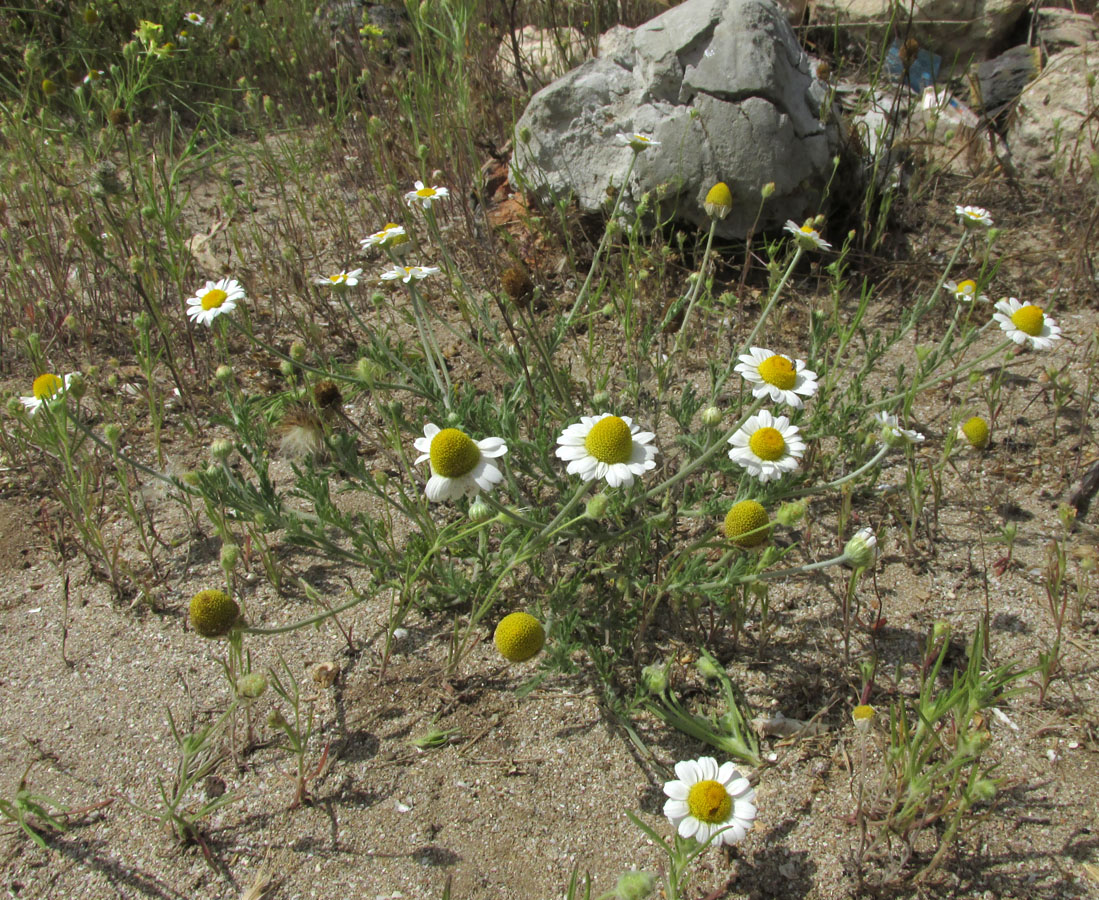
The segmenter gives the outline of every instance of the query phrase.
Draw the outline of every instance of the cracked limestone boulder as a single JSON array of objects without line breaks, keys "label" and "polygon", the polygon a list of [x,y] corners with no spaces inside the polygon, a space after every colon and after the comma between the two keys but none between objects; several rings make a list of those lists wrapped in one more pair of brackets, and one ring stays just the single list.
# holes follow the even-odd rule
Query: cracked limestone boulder
[{"label": "cracked limestone boulder", "polygon": [[[546,200],[573,199],[586,211],[606,210],[609,196],[622,190],[620,212],[630,215],[647,196],[643,208],[662,219],[674,218],[709,227],[702,203],[712,184],[724,180],[734,196],[733,211],[718,227],[720,237],[745,237],[760,210],[760,188],[772,181],[776,189],[763,208],[758,230],[819,213],[840,147],[840,130],[830,104],[828,86],[813,76],[809,59],[802,51],[781,8],[769,0],[689,0],[633,30],[619,29],[601,57],[588,61],[535,94],[517,125],[511,176],[512,186],[534,190]],[[661,144],[639,154],[627,184],[623,184],[634,152],[616,141],[617,133],[645,133]]]}]

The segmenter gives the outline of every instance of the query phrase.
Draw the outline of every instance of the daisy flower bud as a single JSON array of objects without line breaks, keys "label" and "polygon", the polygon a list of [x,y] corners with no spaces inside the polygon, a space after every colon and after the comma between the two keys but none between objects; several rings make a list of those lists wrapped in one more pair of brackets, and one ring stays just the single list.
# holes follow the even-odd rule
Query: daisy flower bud
[{"label": "daisy flower bud", "polygon": [[256,672],[251,672],[238,678],[236,684],[236,690],[238,695],[244,699],[253,700],[258,699],[266,690],[268,686],[268,680],[262,673]]},{"label": "daisy flower bud", "polygon": [[231,453],[233,449],[233,445],[231,441],[226,439],[217,439],[211,443],[210,448],[211,457],[218,462],[224,462]]},{"label": "daisy flower bud", "polygon": [[222,569],[227,572],[234,570],[239,560],[240,550],[238,545],[231,543],[226,543],[222,545],[220,553],[220,564]]},{"label": "daisy flower bud", "polygon": [[725,218],[731,211],[733,203],[731,192],[726,183],[718,182],[708,192],[703,204],[706,213],[712,218],[720,220]]},{"label": "daisy flower bud", "polygon": [[696,669],[701,676],[705,679],[714,680],[720,679],[725,673],[723,669],[719,666],[709,654],[702,654],[696,662]]},{"label": "daisy flower bud", "polygon": [[800,500],[783,503],[775,513],[775,518],[778,523],[786,527],[792,527],[803,519],[808,509],[808,500],[804,499]]},{"label": "daisy flower bud", "polygon": [[614,892],[614,900],[645,900],[652,895],[656,885],[656,877],[651,873],[632,870],[621,875],[618,880]]},{"label": "daisy flower bud", "polygon": [[853,723],[858,732],[865,733],[869,731],[876,713],[874,707],[867,704],[860,704],[853,709],[852,714]]},{"label": "daisy flower bud", "polygon": [[870,528],[863,528],[850,538],[844,549],[844,564],[856,569],[865,568],[873,564],[878,555],[876,538]]},{"label": "daisy flower bud", "polygon": [[231,366],[222,365],[217,367],[217,369],[214,373],[214,378],[224,384],[229,381],[233,381],[233,367]]},{"label": "daisy flower bud", "polygon": [[662,694],[667,690],[668,684],[667,670],[666,666],[657,664],[651,664],[644,667],[641,674],[641,681],[646,690],[654,694]]},{"label": "daisy flower bud", "polygon": [[601,518],[605,514],[609,500],[605,494],[598,494],[589,499],[586,504],[585,511],[585,516],[590,519],[597,520]]},{"label": "daisy flower bud", "polygon": [[982,418],[975,415],[959,426],[958,435],[966,440],[974,449],[982,450],[988,447],[990,436],[989,424]]},{"label": "daisy flower bud", "polygon": [[481,523],[487,521],[493,517],[494,513],[491,507],[481,499],[477,499],[471,505],[469,509],[468,515],[471,521],[475,523]]},{"label": "daisy flower bud", "polygon": [[700,416],[702,423],[709,427],[717,426],[721,421],[723,417],[722,412],[717,406],[710,406],[703,410]]}]

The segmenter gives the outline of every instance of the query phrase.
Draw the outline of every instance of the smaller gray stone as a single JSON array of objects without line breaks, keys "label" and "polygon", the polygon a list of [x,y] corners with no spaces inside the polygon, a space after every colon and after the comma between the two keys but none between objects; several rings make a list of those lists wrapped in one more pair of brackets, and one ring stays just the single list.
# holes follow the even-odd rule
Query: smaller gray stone
[{"label": "smaller gray stone", "polygon": [[1099,64],[1099,42],[1090,42],[1083,46],[1062,51],[1049,59],[1043,72],[1022,93],[1008,138],[1016,165],[1031,175],[1052,175],[1077,181],[1093,177],[1088,158],[1099,149],[1099,127],[1094,116],[1096,89],[1088,86],[1089,75],[1094,76]]}]

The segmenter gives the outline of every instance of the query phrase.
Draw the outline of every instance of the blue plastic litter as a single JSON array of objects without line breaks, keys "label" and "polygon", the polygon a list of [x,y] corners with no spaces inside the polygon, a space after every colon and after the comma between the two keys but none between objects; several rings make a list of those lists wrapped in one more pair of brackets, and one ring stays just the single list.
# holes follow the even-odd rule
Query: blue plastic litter
[{"label": "blue plastic litter", "polygon": [[924,49],[919,49],[915,59],[909,68],[906,77],[904,65],[901,60],[900,52],[901,46],[899,40],[895,40],[887,52],[885,62],[886,73],[897,78],[904,78],[908,86],[914,90],[922,92],[925,88],[934,84],[938,76],[942,63],[942,57]]}]

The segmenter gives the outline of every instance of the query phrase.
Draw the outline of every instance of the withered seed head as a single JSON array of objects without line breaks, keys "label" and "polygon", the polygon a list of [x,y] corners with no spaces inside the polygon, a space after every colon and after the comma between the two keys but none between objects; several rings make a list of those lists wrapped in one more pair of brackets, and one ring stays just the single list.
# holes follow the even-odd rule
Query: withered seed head
[{"label": "withered seed head", "polygon": [[506,294],[517,306],[524,307],[529,303],[533,292],[533,284],[529,275],[525,270],[517,266],[512,266],[502,272],[500,278],[502,286]]},{"label": "withered seed head", "polygon": [[320,409],[327,410],[339,407],[343,401],[342,395],[336,383],[328,379],[316,383],[313,390],[315,402]]}]

